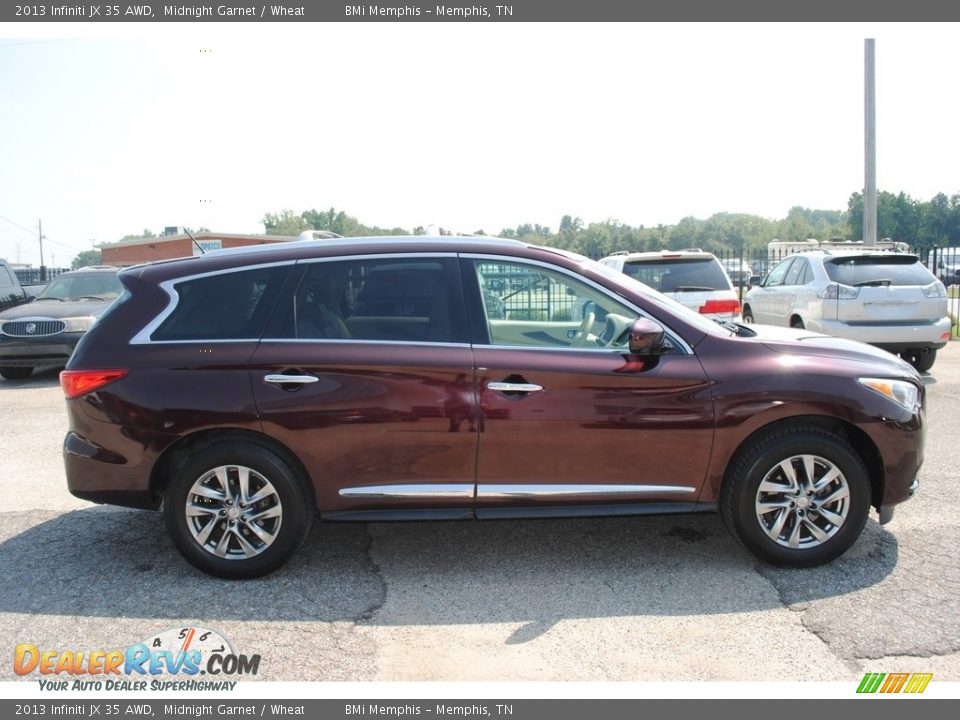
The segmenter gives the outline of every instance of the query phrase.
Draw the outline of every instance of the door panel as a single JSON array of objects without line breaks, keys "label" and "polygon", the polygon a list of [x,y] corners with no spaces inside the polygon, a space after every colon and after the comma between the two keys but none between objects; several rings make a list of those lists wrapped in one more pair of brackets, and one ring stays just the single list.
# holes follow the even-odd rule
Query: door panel
[{"label": "door panel", "polygon": [[[465,260],[464,282],[476,328],[474,355],[476,361],[481,431],[477,475],[477,517],[499,513],[507,506],[560,510],[565,506],[598,506],[640,502],[695,503],[709,461],[713,432],[713,402],[705,374],[695,355],[683,354],[677,341],[672,354],[643,361],[625,352],[626,332],[638,312],[584,279],[547,266],[487,258]],[[489,278],[494,274],[523,279],[518,293],[514,287],[493,291]],[[524,318],[523,338],[514,338],[499,331],[512,318]],[[504,308],[506,322],[490,316],[490,307]],[[551,331],[568,322],[566,334]],[[497,302],[490,302],[489,293],[501,292]]]},{"label": "door panel", "polygon": [[454,257],[409,255],[349,258],[306,263],[299,284],[283,302],[267,333],[251,360],[250,379],[264,430],[298,454],[313,482],[318,506],[324,512],[419,509],[456,511],[450,517],[472,515],[478,424],[472,352],[468,343],[457,261]]},{"label": "door panel", "polygon": [[[694,502],[698,496],[710,455],[713,433],[713,405],[708,383],[698,359],[691,355],[666,356],[644,363],[631,356],[614,352],[525,350],[476,347],[481,434],[477,478],[478,509],[512,502],[526,505],[620,503],[629,501]],[[490,386],[502,382],[541,388],[526,392],[497,391]]]},{"label": "door panel", "polygon": [[[320,511],[335,511],[418,507],[471,509],[473,500],[478,421],[473,381],[472,355],[468,346],[392,346],[387,350],[383,344],[348,341],[316,342],[264,341],[251,360],[250,376],[264,431],[295,452],[312,478]],[[305,384],[266,383],[266,376],[279,374],[317,379]],[[372,488],[389,485],[378,494]]]}]

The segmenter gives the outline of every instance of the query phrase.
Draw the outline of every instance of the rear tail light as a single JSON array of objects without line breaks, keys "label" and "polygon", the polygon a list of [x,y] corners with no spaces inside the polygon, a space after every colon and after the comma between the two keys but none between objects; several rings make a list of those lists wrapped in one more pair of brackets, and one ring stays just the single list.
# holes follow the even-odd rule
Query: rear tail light
[{"label": "rear tail light", "polygon": [[739,300],[733,299],[731,300],[707,300],[699,309],[699,313],[704,314],[736,314],[740,313],[741,309]]},{"label": "rear tail light", "polygon": [[922,289],[924,295],[929,298],[947,298],[947,292],[943,283],[938,280]]},{"label": "rear tail light", "polygon": [[839,283],[829,283],[816,295],[822,299],[857,299],[859,292],[859,288],[846,285]]},{"label": "rear tail light", "polygon": [[125,369],[102,369],[98,370],[65,370],[61,372],[60,377],[61,386],[67,398],[72,399],[99,389],[110,383],[125,377],[129,372]]}]

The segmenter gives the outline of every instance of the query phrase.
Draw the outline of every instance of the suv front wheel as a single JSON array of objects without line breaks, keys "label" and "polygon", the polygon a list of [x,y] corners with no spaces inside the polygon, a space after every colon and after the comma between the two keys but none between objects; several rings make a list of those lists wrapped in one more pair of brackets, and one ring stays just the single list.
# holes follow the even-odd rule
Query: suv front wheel
[{"label": "suv front wheel", "polygon": [[286,562],[304,542],[312,524],[314,506],[306,483],[288,463],[270,449],[247,442],[229,440],[194,449],[174,471],[164,499],[164,513],[169,535],[180,553],[194,566],[215,576],[234,579],[259,577],[274,571]]},{"label": "suv front wheel", "polygon": [[822,429],[814,427],[794,426],[779,429],[760,436],[744,449],[729,468],[720,503],[721,512],[727,526],[746,548],[767,562],[790,567],[808,567],[828,562],[845,552],[861,533],[869,510],[870,486],[866,469],[861,458],[847,443]]}]

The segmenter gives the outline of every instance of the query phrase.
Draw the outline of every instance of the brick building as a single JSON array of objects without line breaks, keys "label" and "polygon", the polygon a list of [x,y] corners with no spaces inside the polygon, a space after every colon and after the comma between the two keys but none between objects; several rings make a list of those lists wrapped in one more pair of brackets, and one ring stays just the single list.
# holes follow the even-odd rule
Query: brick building
[{"label": "brick building", "polygon": [[[153,238],[139,238],[101,246],[101,262],[106,265],[121,266],[128,266],[146,262],[192,256],[202,254],[189,236],[170,228],[164,235]],[[296,237],[272,235],[255,235],[203,232],[194,234],[198,244],[206,251],[272,243],[294,241]]]}]

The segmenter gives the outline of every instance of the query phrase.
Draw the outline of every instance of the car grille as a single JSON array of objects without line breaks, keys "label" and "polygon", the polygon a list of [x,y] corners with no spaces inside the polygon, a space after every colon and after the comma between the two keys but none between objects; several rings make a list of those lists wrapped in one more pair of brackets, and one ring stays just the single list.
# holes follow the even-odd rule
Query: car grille
[{"label": "car grille", "polygon": [[0,325],[0,332],[5,335],[12,337],[20,337],[25,338],[51,336],[64,332],[65,324],[62,320],[42,319],[25,319],[27,320],[6,321]]}]

